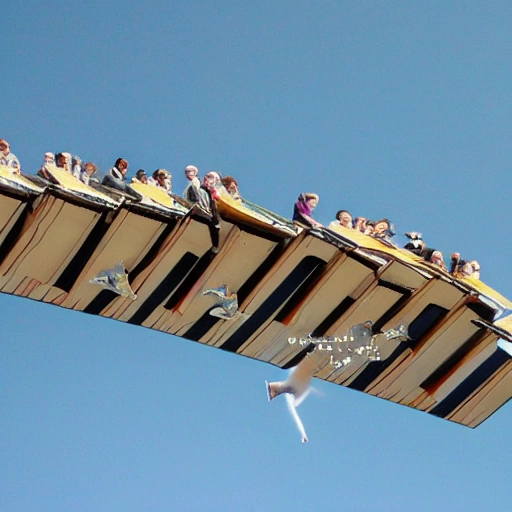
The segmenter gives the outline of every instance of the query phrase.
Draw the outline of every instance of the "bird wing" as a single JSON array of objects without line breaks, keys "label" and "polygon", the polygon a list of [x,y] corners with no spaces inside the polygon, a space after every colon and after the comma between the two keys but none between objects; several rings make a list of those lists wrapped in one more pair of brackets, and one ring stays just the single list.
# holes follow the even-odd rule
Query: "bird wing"
[{"label": "bird wing", "polygon": [[308,438],[303,424],[297,412],[295,404],[293,395],[289,394],[285,395],[288,407],[288,408],[301,435],[301,439],[303,443],[308,442]]}]

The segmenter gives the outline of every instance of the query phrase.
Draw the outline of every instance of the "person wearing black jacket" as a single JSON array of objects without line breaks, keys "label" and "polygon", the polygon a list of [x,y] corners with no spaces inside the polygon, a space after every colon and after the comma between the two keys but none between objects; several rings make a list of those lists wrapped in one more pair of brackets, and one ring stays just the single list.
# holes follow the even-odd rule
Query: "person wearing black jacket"
[{"label": "person wearing black jacket", "polygon": [[422,238],[422,234],[417,232],[404,233],[411,241],[406,244],[404,248],[417,255],[421,257],[426,261],[437,265],[443,268],[446,268],[443,256],[441,252],[433,248],[427,247],[425,243]]},{"label": "person wearing black jacket", "polygon": [[126,181],[126,175],[129,164],[124,158],[118,158],[115,163],[114,167],[111,168],[104,177],[101,184],[108,187],[121,191],[132,199],[139,201],[141,200],[142,196],[129,186],[129,185]]}]

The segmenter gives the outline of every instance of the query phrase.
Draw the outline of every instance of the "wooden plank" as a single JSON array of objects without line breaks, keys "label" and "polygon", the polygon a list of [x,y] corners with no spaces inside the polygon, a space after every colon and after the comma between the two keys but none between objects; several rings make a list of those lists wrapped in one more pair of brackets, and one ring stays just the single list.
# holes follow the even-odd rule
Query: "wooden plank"
[{"label": "wooden plank", "polygon": [[459,408],[451,415],[447,417],[447,419],[461,423],[473,428],[478,426],[507,402],[511,399],[512,379],[512,364],[509,363],[496,374],[484,385],[476,392]]},{"label": "wooden plank", "polygon": [[2,244],[18,219],[26,206],[25,202],[6,196],[0,196],[0,245]]},{"label": "wooden plank", "polygon": [[5,280],[1,290],[11,294],[18,284],[20,278],[29,277],[46,284],[53,284],[58,278],[74,255],[79,249],[99,218],[100,214],[71,204],[53,197],[47,196],[34,213],[31,221],[14,247],[7,256],[0,268],[0,272],[4,274]]},{"label": "wooden plank", "polygon": [[[163,305],[179,284],[186,276],[194,261],[202,257],[211,247],[211,241],[207,226],[188,217],[168,238],[164,243],[156,256],[132,283],[132,287],[137,295],[137,301],[121,298],[117,299],[121,305],[114,304],[105,310],[104,315],[124,321],[130,321],[138,323],[136,316],[142,314],[141,308],[149,308],[150,314],[143,313],[142,325],[151,328],[166,311]],[[182,269],[179,276],[175,276],[178,281],[173,280],[169,287],[165,287],[166,279],[174,269]],[[185,260],[188,253],[191,258],[189,265]],[[182,267],[177,267],[180,262],[184,262]]]},{"label": "wooden plank", "polygon": [[428,387],[428,391],[437,403],[441,402],[463,381],[467,378],[475,371],[498,349],[496,345],[499,336],[489,331],[484,338],[458,362],[456,366],[452,368],[437,382],[433,385]]},{"label": "wooden plank", "polygon": [[87,263],[84,267],[77,280],[63,304],[66,307],[78,310],[84,310],[101,292],[104,288],[90,283],[90,279],[98,275],[101,271],[114,268],[121,260],[129,271],[134,269],[142,259],[165,228],[165,223],[141,216],[127,210],[122,209],[110,225]]},{"label": "wooden plank", "polygon": [[437,328],[418,350],[413,353],[409,359],[407,365],[403,364],[398,368],[403,371],[394,378],[390,377],[391,381],[387,387],[377,396],[399,402],[424,381],[465,343],[479,328],[471,322],[480,317],[468,308],[464,307],[459,309]]},{"label": "wooden plank", "polygon": [[395,304],[404,295],[397,291],[381,286],[375,281],[372,287],[366,291],[348,311],[328,331],[329,335],[339,336],[344,334],[353,326],[368,321],[375,322]]},{"label": "wooden plank", "polygon": [[387,281],[387,282],[413,290],[420,288],[428,279],[423,272],[421,273],[417,270],[409,265],[397,260],[398,261],[393,261],[385,268],[384,275],[380,276]]},{"label": "wooden plank", "polygon": [[208,313],[219,300],[215,297],[203,295],[203,291],[210,288],[217,288],[226,284],[231,292],[237,292],[240,288],[255,272],[276,246],[277,242],[264,239],[241,230],[235,226],[231,226],[229,235],[218,254],[210,265],[180,302],[178,307],[167,313],[162,329],[168,332],[204,343],[214,344],[222,334],[217,325],[224,323],[231,323],[233,320],[222,320],[212,317]]},{"label": "wooden plank", "polygon": [[[434,304],[449,310],[452,310],[464,297],[464,293],[452,285],[444,281],[437,279],[431,279],[415,292],[399,311],[382,328],[384,331],[402,325],[409,326],[429,304]],[[402,354],[400,358],[385,367],[382,373],[375,378],[372,382],[367,385],[365,391],[373,395],[380,396],[395,378],[402,372],[401,367],[406,357]],[[388,351],[384,352],[384,347],[381,351],[383,361],[390,355]],[[407,354],[412,356],[412,350],[408,349]]]},{"label": "wooden plank", "polygon": [[[274,267],[262,280],[241,306],[241,311],[249,315],[252,323],[244,322],[243,330],[238,330],[229,339],[221,338],[217,344],[221,343],[224,348],[230,350],[235,346],[237,351],[251,357],[258,349],[258,345],[266,344],[269,340],[264,333],[266,328],[285,305],[293,294],[317,267],[317,262],[326,263],[339,252],[336,248],[319,239],[303,233],[296,239],[290,245]],[[249,349],[249,345],[256,340],[256,344]]]},{"label": "wooden plank", "polygon": [[287,343],[287,339],[293,337],[305,337],[315,329],[342,301],[348,297],[365,281],[374,274],[371,269],[357,261],[341,253],[334,257],[323,275],[294,311],[282,321],[283,330],[276,330],[276,337],[270,337],[269,333],[264,334],[267,341],[263,344],[260,340],[252,344],[252,348],[248,347],[246,353],[277,365],[282,366],[295,356],[297,348]]}]

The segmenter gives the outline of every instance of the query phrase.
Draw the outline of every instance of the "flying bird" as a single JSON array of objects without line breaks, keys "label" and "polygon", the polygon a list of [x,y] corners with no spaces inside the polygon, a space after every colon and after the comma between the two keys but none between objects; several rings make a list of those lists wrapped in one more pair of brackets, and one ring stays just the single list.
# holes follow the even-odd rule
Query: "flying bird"
[{"label": "flying bird", "polygon": [[303,444],[309,441],[303,424],[297,412],[297,407],[303,402],[310,392],[310,382],[315,368],[315,364],[308,353],[304,358],[296,367],[292,368],[287,379],[283,381],[271,382],[266,382],[267,395],[269,402],[278,396],[284,393],[287,402],[288,408],[292,416],[301,435],[301,440]]}]

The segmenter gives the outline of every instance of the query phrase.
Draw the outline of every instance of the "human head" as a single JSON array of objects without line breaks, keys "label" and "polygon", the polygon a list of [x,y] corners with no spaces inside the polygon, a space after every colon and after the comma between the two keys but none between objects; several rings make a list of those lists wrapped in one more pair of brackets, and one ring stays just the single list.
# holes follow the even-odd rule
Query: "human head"
[{"label": "human head", "polygon": [[165,169],[157,169],[153,174],[153,178],[157,180],[158,184],[163,187],[170,191],[171,187],[171,178],[172,180],[170,173]]},{"label": "human head", "polygon": [[143,169],[139,169],[136,174],[136,177],[141,183],[146,184],[147,182],[147,175],[145,170]]},{"label": "human head", "polygon": [[443,267],[445,266],[443,256],[441,252],[437,250],[434,250],[432,254],[429,261],[434,264]]},{"label": "human head", "polygon": [[158,180],[159,176],[167,176],[171,174],[167,171],[168,170],[162,168],[158,168],[152,173],[152,177],[154,180]]},{"label": "human head", "polygon": [[0,153],[4,154],[4,156],[7,156],[10,152],[10,146],[8,142],[4,139],[0,139]]},{"label": "human head", "polygon": [[373,228],[372,233],[375,234],[385,234],[390,228],[391,222],[387,219],[382,219],[380,220],[375,222]]},{"label": "human head", "polygon": [[216,186],[221,180],[219,173],[215,171],[209,171],[205,176],[203,180],[203,185],[210,189],[214,189]]},{"label": "human head", "polygon": [[304,202],[308,204],[312,211],[318,204],[319,202],[319,197],[317,194],[313,193],[305,193],[303,194],[304,200]]},{"label": "human head", "polygon": [[87,162],[84,166],[85,173],[89,176],[92,176],[97,170],[97,165],[91,162]]},{"label": "human head", "polygon": [[236,179],[232,177],[228,176],[224,177],[223,177],[221,181],[223,185],[230,194],[238,194],[238,184]]},{"label": "human head", "polygon": [[76,155],[72,157],[72,164],[75,165],[81,165],[82,161],[80,157]]},{"label": "human head", "polygon": [[46,152],[44,156],[44,164],[47,165],[47,164],[51,165],[55,165],[55,157],[53,153],[51,152]]},{"label": "human head", "polygon": [[71,153],[67,152],[63,152],[65,153],[61,153],[66,157],[66,168],[69,172],[71,170],[72,164],[72,157]]},{"label": "human head", "polygon": [[187,165],[185,168],[185,175],[187,179],[187,180],[192,181],[194,177],[196,177],[198,173],[198,169],[196,166],[192,165]]},{"label": "human head", "polygon": [[477,260],[472,260],[470,263],[471,266],[473,270],[472,277],[477,278],[475,279],[480,279],[480,265]]},{"label": "human head", "polygon": [[68,168],[70,165],[69,153],[61,152],[63,153],[58,153],[55,155],[55,159],[57,167],[62,168]]},{"label": "human head", "polygon": [[365,217],[359,216],[355,218],[354,225],[354,229],[356,229],[364,233],[366,229],[367,225],[367,220]]},{"label": "human head", "polygon": [[336,219],[339,221],[340,225],[341,225],[347,228],[352,228],[352,215],[346,210],[339,210],[336,214]]},{"label": "human head", "polygon": [[129,166],[128,162],[124,159],[122,158],[118,158],[115,163],[115,167],[121,172],[123,176],[125,175],[127,171]]}]

